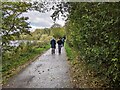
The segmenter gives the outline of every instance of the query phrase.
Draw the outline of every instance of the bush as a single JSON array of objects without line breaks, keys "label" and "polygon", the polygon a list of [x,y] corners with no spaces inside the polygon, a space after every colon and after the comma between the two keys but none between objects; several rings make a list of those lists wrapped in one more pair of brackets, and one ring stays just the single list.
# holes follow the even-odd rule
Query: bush
[{"label": "bush", "polygon": [[116,87],[120,86],[120,43],[120,26],[118,26],[120,23],[120,4],[118,3],[70,3],[71,7],[71,11],[69,12],[70,14],[68,20],[69,20],[66,25],[67,29],[66,30],[68,43],[80,52],[80,56],[87,62],[88,66],[92,68],[92,70],[96,72],[96,75],[104,77],[106,82],[108,82],[109,86],[112,87]]}]

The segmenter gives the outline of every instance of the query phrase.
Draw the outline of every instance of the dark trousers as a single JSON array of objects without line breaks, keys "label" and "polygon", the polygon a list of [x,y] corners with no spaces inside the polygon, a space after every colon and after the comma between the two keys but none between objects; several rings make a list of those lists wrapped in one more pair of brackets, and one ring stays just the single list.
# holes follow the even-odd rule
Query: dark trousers
[{"label": "dark trousers", "polygon": [[55,54],[55,48],[52,48],[52,54]]},{"label": "dark trousers", "polygon": [[58,53],[61,54],[61,45],[58,45]]}]

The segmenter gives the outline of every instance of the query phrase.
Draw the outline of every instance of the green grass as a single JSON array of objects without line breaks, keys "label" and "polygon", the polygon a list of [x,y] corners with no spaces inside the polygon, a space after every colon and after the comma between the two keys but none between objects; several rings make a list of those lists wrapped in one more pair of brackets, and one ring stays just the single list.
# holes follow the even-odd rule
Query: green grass
[{"label": "green grass", "polygon": [[68,60],[73,60],[75,57],[76,56],[74,51],[70,48],[68,44],[66,42],[65,47],[68,58]]},{"label": "green grass", "polygon": [[50,47],[51,46],[47,44],[42,47],[37,47],[33,49],[33,48],[26,51],[27,52],[22,53],[19,55],[17,57],[6,60],[8,62],[5,64],[3,63],[2,69],[2,73],[3,83],[7,83],[6,82],[10,77],[14,75],[13,72],[14,74],[14,70],[15,72],[17,67],[18,69],[18,67],[23,65],[28,62],[29,62],[35,58],[37,56],[41,54],[45,51],[49,49]]}]

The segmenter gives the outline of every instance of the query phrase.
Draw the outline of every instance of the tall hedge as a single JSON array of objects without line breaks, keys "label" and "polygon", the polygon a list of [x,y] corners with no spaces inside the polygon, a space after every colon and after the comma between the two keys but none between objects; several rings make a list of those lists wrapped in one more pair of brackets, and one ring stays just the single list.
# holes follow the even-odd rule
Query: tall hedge
[{"label": "tall hedge", "polygon": [[75,3],[70,3],[70,7],[68,19],[66,25],[66,31],[68,43],[79,51],[81,56],[83,60],[85,60],[89,67],[96,72],[98,76],[104,77],[104,78],[108,83],[110,87],[116,87],[120,86],[120,3],[96,3],[81,3],[73,2]]}]

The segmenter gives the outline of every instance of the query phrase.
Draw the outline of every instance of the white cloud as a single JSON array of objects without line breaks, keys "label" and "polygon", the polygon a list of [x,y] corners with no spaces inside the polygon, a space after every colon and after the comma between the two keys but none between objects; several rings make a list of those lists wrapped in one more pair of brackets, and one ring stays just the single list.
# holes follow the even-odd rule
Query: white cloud
[{"label": "white cloud", "polygon": [[[54,11],[49,12],[45,13],[41,13],[37,11],[30,11],[28,12],[23,14],[23,16],[28,17],[29,17],[28,23],[29,21],[32,28],[29,30],[33,30],[32,31],[36,29],[37,28],[49,28],[53,25],[53,21],[51,17],[50,17],[52,12]],[[59,25],[64,26],[65,22],[65,20],[64,22],[61,18],[60,20],[57,20],[56,23],[61,24]]]},{"label": "white cloud", "polygon": [[56,22],[62,26],[66,25],[65,24],[65,21],[61,20],[57,20]]},{"label": "white cloud", "polygon": [[40,29],[44,29],[44,27],[32,26],[30,27],[33,27],[29,30],[32,32],[36,30],[35,29],[39,28]]}]

